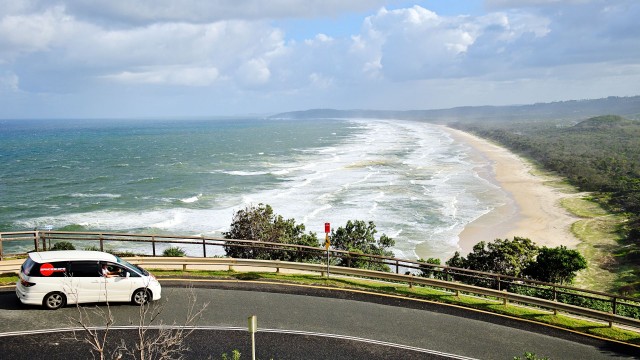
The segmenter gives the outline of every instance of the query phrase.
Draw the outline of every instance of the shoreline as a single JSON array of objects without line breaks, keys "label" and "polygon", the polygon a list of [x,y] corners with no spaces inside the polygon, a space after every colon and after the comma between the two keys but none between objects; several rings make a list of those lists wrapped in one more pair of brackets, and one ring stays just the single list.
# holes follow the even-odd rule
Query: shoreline
[{"label": "shoreline", "polygon": [[572,196],[544,183],[558,179],[547,176],[532,174],[533,166],[528,162],[505,148],[466,132],[443,126],[443,130],[450,134],[453,139],[469,146],[473,149],[483,165],[476,169],[481,177],[499,186],[507,195],[508,199],[506,203],[466,225],[459,235],[458,244],[461,250],[461,255],[466,256],[472,249],[475,244],[481,241],[489,242],[498,239],[511,239],[515,236],[529,238],[539,246],[556,247],[562,245],[574,249],[582,242],[570,232],[571,225],[579,219],[560,205],[561,199]]}]

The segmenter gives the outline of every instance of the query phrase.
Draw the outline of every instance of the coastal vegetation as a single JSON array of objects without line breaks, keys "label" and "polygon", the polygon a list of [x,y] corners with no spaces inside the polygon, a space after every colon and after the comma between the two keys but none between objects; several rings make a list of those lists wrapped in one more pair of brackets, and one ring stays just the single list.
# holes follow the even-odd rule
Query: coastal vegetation
[{"label": "coastal vegetation", "polygon": [[315,257],[314,253],[298,251],[297,252],[273,249],[269,247],[266,243],[277,243],[302,245],[317,248],[321,246],[314,232],[305,233],[305,224],[296,224],[295,219],[286,219],[282,216],[275,214],[270,205],[260,204],[256,206],[252,205],[237,211],[233,216],[229,231],[222,233],[226,239],[234,239],[253,240],[265,243],[264,247],[254,246],[242,246],[242,242],[227,242],[224,248],[227,256],[237,258],[246,258],[266,260],[299,261],[307,261]]},{"label": "coastal vegetation", "polygon": [[[451,127],[466,131],[496,142],[516,153],[532,160],[544,169],[555,172],[581,191],[590,193],[590,199],[607,211],[620,219],[613,228],[618,236],[617,244],[610,249],[611,257],[607,257],[607,264],[600,264],[616,271],[620,277],[615,290],[628,295],[637,295],[640,291],[640,198],[640,126],[640,122],[614,115],[606,115],[589,118],[578,122],[556,121],[530,122],[495,121],[451,123]],[[574,233],[582,230],[575,227]]]},{"label": "coastal vegetation", "polygon": [[[331,235],[331,244],[335,249],[364,254],[391,257],[395,256],[389,248],[395,245],[395,241],[384,233],[377,239],[374,237],[377,232],[375,224],[371,221],[367,222],[359,220],[354,221],[349,220],[344,227],[340,227],[336,230],[332,230]],[[367,261],[365,261],[361,258],[342,258],[337,265],[342,266],[361,268],[372,270],[385,271],[390,271],[388,265]]]},{"label": "coastal vegetation", "polygon": [[[539,247],[529,239],[514,236],[513,240],[505,239],[497,239],[491,243],[482,241],[475,245],[471,253],[464,257],[457,251],[445,264],[451,267],[468,269],[530,279],[549,283],[564,284],[570,284],[576,276],[577,272],[587,268],[587,263],[585,259],[578,251],[569,249],[563,246],[553,248]],[[474,285],[491,286],[491,280],[460,276],[457,280]],[[430,277],[437,277],[443,274],[438,274],[430,267],[424,267],[421,271],[421,276]],[[440,265],[439,259],[420,260],[426,263]]]},{"label": "coastal vegetation", "polygon": [[176,246],[177,247],[171,247],[164,249],[163,254],[164,257],[183,257],[187,256],[185,250],[181,248]]},{"label": "coastal vegetation", "polygon": [[[233,216],[229,231],[222,233],[226,239],[235,239],[252,240],[263,242],[265,246],[242,246],[242,242],[227,241],[224,247],[227,256],[237,258],[246,258],[268,260],[297,261],[308,262],[318,258],[318,252],[316,248],[320,247],[320,243],[315,232],[305,233],[305,224],[296,224],[295,219],[286,219],[282,216],[275,214],[272,207],[266,204],[248,206],[236,212]],[[377,232],[375,223],[359,220],[349,220],[344,227],[340,227],[331,231],[331,246],[335,249],[364,254],[384,256],[393,256],[393,252],[389,248],[395,245],[395,241],[383,233],[377,240],[375,236]],[[335,260],[338,265],[384,271],[391,271],[387,265],[369,262],[357,257],[347,257]],[[309,246],[309,251],[291,251],[269,247],[268,243],[291,244]]]},{"label": "coastal vegetation", "polygon": [[[586,261],[579,252],[562,246],[554,248],[539,247],[528,238],[514,237],[514,240],[498,239],[487,243],[483,241],[475,245],[472,252],[465,258],[458,251],[445,264],[449,266],[517,277],[523,277],[544,282],[564,284],[571,283],[579,270],[586,269]],[[260,204],[247,206],[234,214],[230,230],[224,233],[225,238],[231,240],[226,242],[225,249],[227,256],[235,258],[246,258],[268,260],[297,261],[317,261],[320,244],[314,232],[305,233],[305,226],[275,213],[270,205]],[[377,231],[374,223],[360,220],[349,220],[344,227],[331,230],[331,244],[334,249],[347,251],[351,253],[391,257],[395,256],[390,249],[396,242],[385,234],[376,238]],[[360,256],[347,256],[331,260],[335,265],[381,271],[391,271],[388,265],[371,261]],[[294,251],[268,246],[273,243],[309,246],[308,251],[299,250]],[[445,275],[431,267],[424,266],[421,270],[421,276],[432,277],[441,277]],[[478,279],[464,277],[456,280],[484,286],[490,285],[477,283]],[[440,259],[432,258],[418,261],[440,266]],[[244,246],[240,239],[258,241],[259,245],[253,244]]]},{"label": "coastal vegetation", "polygon": [[75,246],[70,242],[66,241],[61,241],[57,242],[52,246],[50,250],[52,251],[67,250],[75,250]]}]

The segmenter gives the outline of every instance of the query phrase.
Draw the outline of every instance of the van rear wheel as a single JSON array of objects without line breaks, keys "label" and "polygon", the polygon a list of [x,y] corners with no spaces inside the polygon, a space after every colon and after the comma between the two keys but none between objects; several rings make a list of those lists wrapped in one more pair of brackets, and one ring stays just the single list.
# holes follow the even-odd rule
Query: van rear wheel
[{"label": "van rear wheel", "polygon": [[53,292],[46,295],[43,300],[43,306],[48,309],[53,310],[59,309],[61,307],[66,303],[66,298],[63,293],[57,292]]},{"label": "van rear wheel", "polygon": [[132,303],[136,305],[142,305],[146,303],[151,300],[150,299],[151,295],[149,291],[145,289],[138,289],[133,293],[132,298]]}]

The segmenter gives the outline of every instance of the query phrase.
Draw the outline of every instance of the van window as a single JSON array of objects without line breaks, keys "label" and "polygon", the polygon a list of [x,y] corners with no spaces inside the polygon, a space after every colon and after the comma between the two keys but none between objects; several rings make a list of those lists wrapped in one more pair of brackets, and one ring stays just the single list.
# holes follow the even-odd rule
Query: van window
[{"label": "van window", "polygon": [[130,275],[130,277],[140,277],[140,276],[137,272],[132,270],[132,269],[126,267],[119,264],[118,265],[110,263],[107,263],[109,272],[117,272],[119,276],[124,276],[128,272]]},{"label": "van window", "polygon": [[63,277],[67,276],[68,265],[68,261],[61,261],[59,262],[55,262],[40,264],[39,275],[47,277]]},{"label": "van window", "polygon": [[97,261],[71,261],[70,271],[69,275],[73,277],[97,277],[101,276],[101,269]]},{"label": "van window", "polygon": [[47,262],[42,264],[35,262],[30,259],[24,263],[22,267],[22,271],[25,275],[35,277],[63,277],[67,276],[68,262],[64,261],[56,262]]},{"label": "van window", "polygon": [[21,267],[21,272],[27,276],[30,276],[31,271],[34,265],[37,264],[37,263],[33,261],[30,257],[28,257]]}]

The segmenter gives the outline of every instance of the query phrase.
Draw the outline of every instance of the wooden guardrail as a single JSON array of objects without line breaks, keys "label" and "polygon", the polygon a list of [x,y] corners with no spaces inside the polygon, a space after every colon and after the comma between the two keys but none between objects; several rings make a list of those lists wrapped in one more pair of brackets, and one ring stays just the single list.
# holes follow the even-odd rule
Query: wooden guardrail
[{"label": "wooden guardrail", "polygon": [[[640,319],[635,319],[610,313],[538,298],[508,292],[441,280],[379,271],[333,266],[329,266],[329,272],[333,274],[390,281],[411,284],[415,284],[446,289],[452,291],[492,297],[506,302],[515,302],[527,305],[531,305],[555,311],[560,311],[602,321],[640,328]],[[320,264],[300,263],[271,260],[238,259],[226,258],[159,258],[138,257],[126,259],[132,263],[144,266],[158,266],[166,265],[182,266],[183,270],[190,266],[245,266],[267,268],[286,269],[322,273],[327,271],[326,265]]]},{"label": "wooden guardrail", "polygon": [[[158,256],[159,247],[188,245],[195,245],[202,250],[202,259],[209,261],[214,252],[209,248],[223,249],[217,253],[224,253],[228,249],[253,250],[266,257],[287,259],[296,258],[305,258],[296,269],[301,270],[305,266],[326,266],[327,254],[331,265],[341,264],[341,267],[331,266],[330,270],[339,269],[343,272],[349,272],[352,265],[351,261],[365,262],[370,265],[383,266],[395,271],[395,275],[418,274],[426,277],[410,277],[414,279],[424,279],[456,285],[472,286],[490,291],[497,291],[522,296],[578,307],[626,318],[640,319],[640,299],[590,290],[485,272],[424,263],[411,260],[357,253],[333,249],[318,248],[306,246],[246,240],[214,238],[215,237],[98,232],[39,231],[29,231],[0,233],[0,259],[12,254],[5,252],[3,244],[20,243],[25,248],[30,248],[36,251],[47,250],[60,241],[70,241],[76,244],[80,243],[101,251],[109,250],[108,244],[125,242],[149,245],[147,251],[143,252],[145,256]],[[115,251],[116,254],[129,257],[134,254]],[[240,259],[223,259],[215,261],[231,261]],[[306,264],[313,261],[317,264]],[[160,257],[154,261],[162,261]],[[380,273],[390,275],[386,271]],[[316,265],[322,262],[326,265]]]}]

